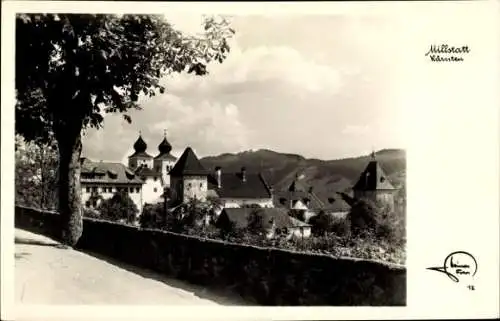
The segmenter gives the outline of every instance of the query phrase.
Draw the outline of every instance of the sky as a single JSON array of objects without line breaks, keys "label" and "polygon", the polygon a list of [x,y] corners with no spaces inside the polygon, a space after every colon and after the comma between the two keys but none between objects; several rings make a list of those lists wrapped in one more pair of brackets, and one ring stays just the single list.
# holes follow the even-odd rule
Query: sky
[{"label": "sky", "polygon": [[[406,148],[403,114],[411,93],[415,94],[414,68],[411,60],[417,57],[421,62],[441,21],[416,15],[412,18],[386,15],[241,15],[229,17],[236,34],[231,41],[231,53],[225,62],[209,66],[209,75],[204,77],[176,74],[164,79],[167,89],[166,93],[143,101],[143,110],[131,112],[132,124],[127,124],[119,113],[105,116],[104,129],[86,131],[84,139],[83,155],[90,158],[112,161],[126,161],[140,132],[148,145],[148,152],[154,156],[165,131],[177,157],[188,146],[192,147],[199,157],[266,148],[280,152],[299,154],[308,158],[333,159],[369,154],[373,149]],[[187,33],[201,31],[202,15],[187,13],[183,15],[165,16],[175,27]]]}]

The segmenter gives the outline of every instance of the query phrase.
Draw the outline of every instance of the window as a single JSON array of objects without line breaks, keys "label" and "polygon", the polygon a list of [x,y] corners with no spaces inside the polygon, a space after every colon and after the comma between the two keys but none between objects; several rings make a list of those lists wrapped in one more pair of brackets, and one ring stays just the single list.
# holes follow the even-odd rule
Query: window
[{"label": "window", "polygon": [[155,182],[159,179],[155,176],[154,179]]},{"label": "window", "polygon": [[92,192],[98,192],[98,188],[97,187],[93,187],[92,190]]},{"label": "window", "polygon": [[108,190],[109,193],[112,193],[113,192],[113,188],[111,187],[109,187]]},{"label": "window", "polygon": [[200,183],[200,188],[203,188],[203,183]]},{"label": "window", "polygon": [[92,192],[91,191],[90,187],[86,187],[86,192],[88,193]]},{"label": "window", "polygon": [[132,188],[129,188],[129,192],[132,193],[134,193],[134,188],[130,187]]},{"label": "window", "polygon": [[385,180],[384,176],[383,178],[382,176],[380,179],[380,183],[381,181],[383,183]]},{"label": "window", "polygon": [[140,192],[140,188],[138,187],[136,187],[136,193],[139,193]]},{"label": "window", "polygon": [[192,187],[192,183],[188,183],[188,188],[191,188]]},{"label": "window", "polygon": [[155,194],[157,192],[157,188],[155,186],[154,190]]}]

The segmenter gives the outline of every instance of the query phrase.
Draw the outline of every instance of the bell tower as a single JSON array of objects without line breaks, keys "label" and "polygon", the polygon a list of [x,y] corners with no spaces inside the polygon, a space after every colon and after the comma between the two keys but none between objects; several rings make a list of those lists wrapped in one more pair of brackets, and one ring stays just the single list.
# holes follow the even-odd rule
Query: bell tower
[{"label": "bell tower", "polygon": [[159,153],[154,159],[154,167],[155,171],[161,173],[162,186],[166,187],[170,187],[170,177],[169,173],[175,165],[177,158],[171,154],[172,146],[167,139],[166,129],[164,132],[164,137],[160,144],[158,145],[158,149]]},{"label": "bell tower", "polygon": [[145,167],[152,168],[153,164],[153,157],[146,152],[147,148],[147,144],[142,137],[141,132],[139,132],[139,136],[133,146],[135,152],[129,157],[128,167],[134,170],[142,166]]}]

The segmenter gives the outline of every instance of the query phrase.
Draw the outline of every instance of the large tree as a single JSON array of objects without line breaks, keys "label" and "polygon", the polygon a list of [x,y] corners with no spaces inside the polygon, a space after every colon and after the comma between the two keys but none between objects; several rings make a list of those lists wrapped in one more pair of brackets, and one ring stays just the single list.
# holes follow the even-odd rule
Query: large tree
[{"label": "large tree", "polygon": [[161,78],[172,73],[187,72],[205,76],[208,65],[211,61],[223,62],[229,51],[227,40],[234,33],[226,21],[208,18],[204,21],[203,32],[198,36],[187,36],[176,30],[161,15],[22,14],[16,17],[16,132],[28,140],[49,140],[52,135],[57,142],[59,154],[59,211],[61,215],[61,238],[64,243],[74,247],[82,232],[82,209],[80,197],[80,180],[81,133],[88,126],[97,128],[102,127],[104,112],[122,112],[126,121],[131,122],[130,116],[125,113],[128,109],[139,109],[138,100],[141,95],[150,96],[166,91],[160,82]]}]

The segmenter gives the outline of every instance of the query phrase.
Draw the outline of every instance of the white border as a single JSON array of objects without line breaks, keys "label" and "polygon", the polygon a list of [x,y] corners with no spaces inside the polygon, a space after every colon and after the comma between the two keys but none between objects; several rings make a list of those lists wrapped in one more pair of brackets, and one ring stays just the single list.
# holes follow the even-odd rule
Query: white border
[{"label": "white border", "polygon": [[[496,1],[448,2],[403,2],[281,3],[166,3],[35,1],[4,1],[2,5],[2,153],[1,166],[2,200],[1,204],[2,252],[2,319],[58,319],[106,319],[113,317],[124,319],[174,319],[199,317],[203,319],[340,319],[457,318],[498,317],[499,300],[498,175],[499,156],[498,141],[498,92],[500,88],[499,50],[498,5]],[[228,14],[264,14],[268,15],[311,14],[383,14],[416,17],[440,16],[444,25],[459,24],[452,18],[460,15],[467,18],[461,22],[471,27],[473,39],[454,33],[451,27],[447,37],[467,41],[484,38],[489,44],[473,48],[463,65],[448,66],[426,65],[405,81],[413,81],[416,87],[430,80],[436,68],[448,68],[455,78],[476,77],[469,84],[480,82],[469,109],[453,110],[453,102],[461,99],[465,89],[457,90],[443,82],[436,83],[436,94],[450,103],[437,104],[430,92],[414,92],[415,105],[404,106],[406,114],[408,145],[408,305],[403,308],[313,308],[305,307],[289,308],[197,307],[191,310],[185,307],[75,306],[23,306],[14,308],[12,299],[13,287],[13,211],[14,195],[12,186],[14,169],[13,155],[14,129],[14,13],[23,11],[36,12],[77,12],[154,13],[166,8],[171,11]],[[479,266],[476,292],[455,285],[445,277],[426,270],[427,266],[440,264],[446,255],[453,250],[468,250],[476,256]],[[420,59],[423,53],[415,53],[415,59]],[[473,64],[475,68],[462,69]]]}]

